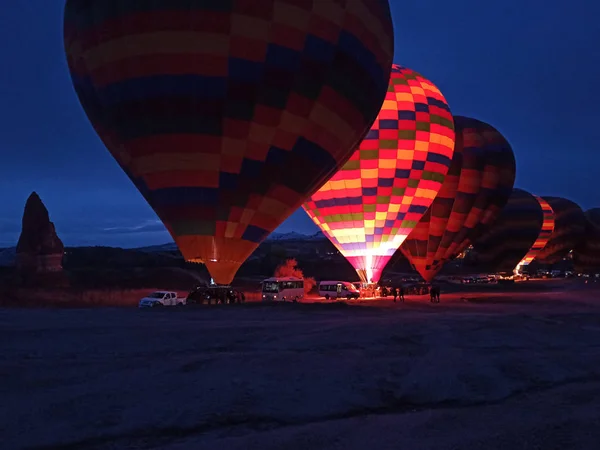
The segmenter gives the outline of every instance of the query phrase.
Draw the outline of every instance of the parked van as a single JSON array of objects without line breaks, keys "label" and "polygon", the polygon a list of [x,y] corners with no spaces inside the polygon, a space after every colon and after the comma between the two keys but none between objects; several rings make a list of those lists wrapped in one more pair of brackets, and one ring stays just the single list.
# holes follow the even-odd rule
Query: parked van
[{"label": "parked van", "polygon": [[290,277],[273,278],[265,279],[262,283],[262,301],[291,301],[296,302],[301,301],[304,297],[304,280],[300,278]]},{"label": "parked van", "polygon": [[321,281],[319,285],[319,295],[325,297],[327,300],[331,298],[337,299],[338,298],[356,299],[360,297],[360,291],[352,283],[344,281]]}]

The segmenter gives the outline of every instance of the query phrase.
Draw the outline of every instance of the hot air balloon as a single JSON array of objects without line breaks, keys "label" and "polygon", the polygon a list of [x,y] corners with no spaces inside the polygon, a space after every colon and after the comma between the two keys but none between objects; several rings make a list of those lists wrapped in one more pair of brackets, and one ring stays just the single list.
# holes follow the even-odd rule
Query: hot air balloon
[{"label": "hot air balloon", "polygon": [[569,252],[579,245],[585,235],[586,219],[584,213],[580,207],[572,201],[558,197],[542,197],[552,209],[555,215],[555,222],[554,231],[545,247],[536,256],[535,261],[544,264],[553,264],[557,263],[567,256]]},{"label": "hot air balloon", "polygon": [[412,70],[394,64],[386,98],[376,121],[350,160],[316,193],[304,205],[304,209],[315,223],[354,267],[363,282],[378,282],[387,262],[422,217],[440,189],[451,162],[454,146],[454,132],[453,119],[447,103],[439,89],[431,82]]},{"label": "hot air balloon", "polygon": [[573,260],[575,271],[586,273],[596,273],[600,272],[600,208],[594,208],[585,212],[586,226],[584,238],[580,243],[573,251]]},{"label": "hot air balloon", "polygon": [[517,274],[520,274],[523,268],[531,263],[541,251],[545,248],[554,232],[555,224],[555,214],[549,203],[542,198],[537,196],[534,196],[542,208],[543,216],[543,224],[538,237],[528,252],[515,268]]},{"label": "hot air balloon", "polygon": [[493,127],[478,120],[461,116],[454,116],[456,143],[451,166],[444,182],[436,198],[417,226],[399,248],[426,282],[431,282],[446,262],[465,250],[473,240],[489,227],[499,215],[511,195],[515,179],[516,169],[515,157],[511,147],[505,138]]},{"label": "hot air balloon", "polygon": [[347,161],[377,116],[386,93],[393,51],[393,30],[388,0],[303,1],[273,0],[152,0],[67,0],[64,15],[64,44],[73,83],[83,108],[100,138],[166,226],[187,261],[204,262],[218,284],[229,284],[241,264],[265,237],[279,225]]},{"label": "hot air balloon", "polygon": [[544,215],[540,203],[532,194],[520,189],[513,189],[511,196],[495,222],[488,231],[474,241],[472,254],[475,265],[479,271],[493,271],[508,274],[512,274],[519,263],[527,254],[538,238],[543,227]]}]

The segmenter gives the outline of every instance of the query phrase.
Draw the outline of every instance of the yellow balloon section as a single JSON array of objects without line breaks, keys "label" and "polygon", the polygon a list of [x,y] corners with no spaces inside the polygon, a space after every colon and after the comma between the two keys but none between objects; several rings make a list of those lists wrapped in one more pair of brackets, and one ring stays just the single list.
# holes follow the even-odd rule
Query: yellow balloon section
[{"label": "yellow balloon section", "polygon": [[377,119],[353,156],[327,183],[304,204],[304,208],[310,217],[354,267],[363,282],[378,282],[386,263],[415,227],[438,193],[450,166],[454,150],[455,136],[453,118],[445,98],[434,84],[412,70],[394,65],[386,98]]}]

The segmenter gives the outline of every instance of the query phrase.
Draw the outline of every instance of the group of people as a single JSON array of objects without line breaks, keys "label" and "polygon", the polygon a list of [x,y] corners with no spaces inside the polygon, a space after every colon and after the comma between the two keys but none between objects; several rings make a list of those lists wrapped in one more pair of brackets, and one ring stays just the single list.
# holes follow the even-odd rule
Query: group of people
[{"label": "group of people", "polygon": [[430,302],[433,303],[439,303],[440,301],[440,287],[436,285],[432,285],[429,290],[430,296]]},{"label": "group of people", "polygon": [[405,287],[401,286],[399,288],[393,287],[391,291],[391,293],[393,296],[393,301],[396,302],[398,297],[400,301],[400,302],[404,302],[405,298],[404,299],[405,292],[404,288]]},{"label": "group of people", "polygon": [[188,303],[193,303],[204,304],[205,300],[209,306],[214,301],[215,304],[235,304],[244,303],[246,299],[244,293],[233,289],[215,288],[197,288],[189,294],[187,299]]},{"label": "group of people", "polygon": [[[394,304],[398,300],[403,303],[405,299],[405,289],[402,285],[399,287],[395,287],[391,288],[390,292],[393,297]],[[440,303],[440,293],[441,291],[439,286],[435,285],[431,285],[429,289],[430,299],[431,303]],[[382,287],[382,296],[385,297],[387,296],[387,289]]]}]

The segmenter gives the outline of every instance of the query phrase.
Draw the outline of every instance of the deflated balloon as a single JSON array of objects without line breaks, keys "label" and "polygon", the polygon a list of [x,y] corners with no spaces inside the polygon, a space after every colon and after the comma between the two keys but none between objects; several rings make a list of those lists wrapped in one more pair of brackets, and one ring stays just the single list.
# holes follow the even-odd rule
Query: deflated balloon
[{"label": "deflated balloon", "polygon": [[555,223],[554,230],[547,244],[536,256],[535,261],[544,264],[554,264],[560,261],[567,256],[569,252],[579,245],[585,236],[586,220],[584,213],[581,208],[575,203],[569,200],[558,197],[542,197],[552,209],[555,216]]},{"label": "deflated balloon", "polygon": [[498,218],[488,231],[478,238],[474,240],[472,254],[473,262],[478,271],[492,271],[502,273],[513,273],[520,261],[524,258],[535,243],[541,232],[544,220],[544,214],[539,201],[532,194],[520,189],[514,189],[509,199]]},{"label": "deflated balloon", "polygon": [[347,163],[316,193],[303,205],[306,212],[357,271],[362,281],[378,281],[387,262],[422,217],[440,189],[451,162],[454,146],[454,129],[452,116],[445,98],[434,84],[412,70],[394,65],[386,98],[378,117],[363,141]]},{"label": "deflated balloon", "polygon": [[456,143],[451,167],[437,196],[428,210],[402,245],[400,249],[412,265],[427,282],[431,282],[446,262],[462,252],[496,220],[511,195],[515,179],[516,169],[515,157],[511,147],[507,141],[495,128],[478,120],[461,116],[454,116]]},{"label": "deflated balloon", "polygon": [[64,42],[73,84],[83,107],[100,138],[166,226],[187,261],[204,262],[217,283],[230,283],[240,265],[265,237],[280,224],[346,162],[377,116],[386,92],[393,52],[393,31],[388,0],[297,1],[283,0],[67,0],[64,18]]}]

